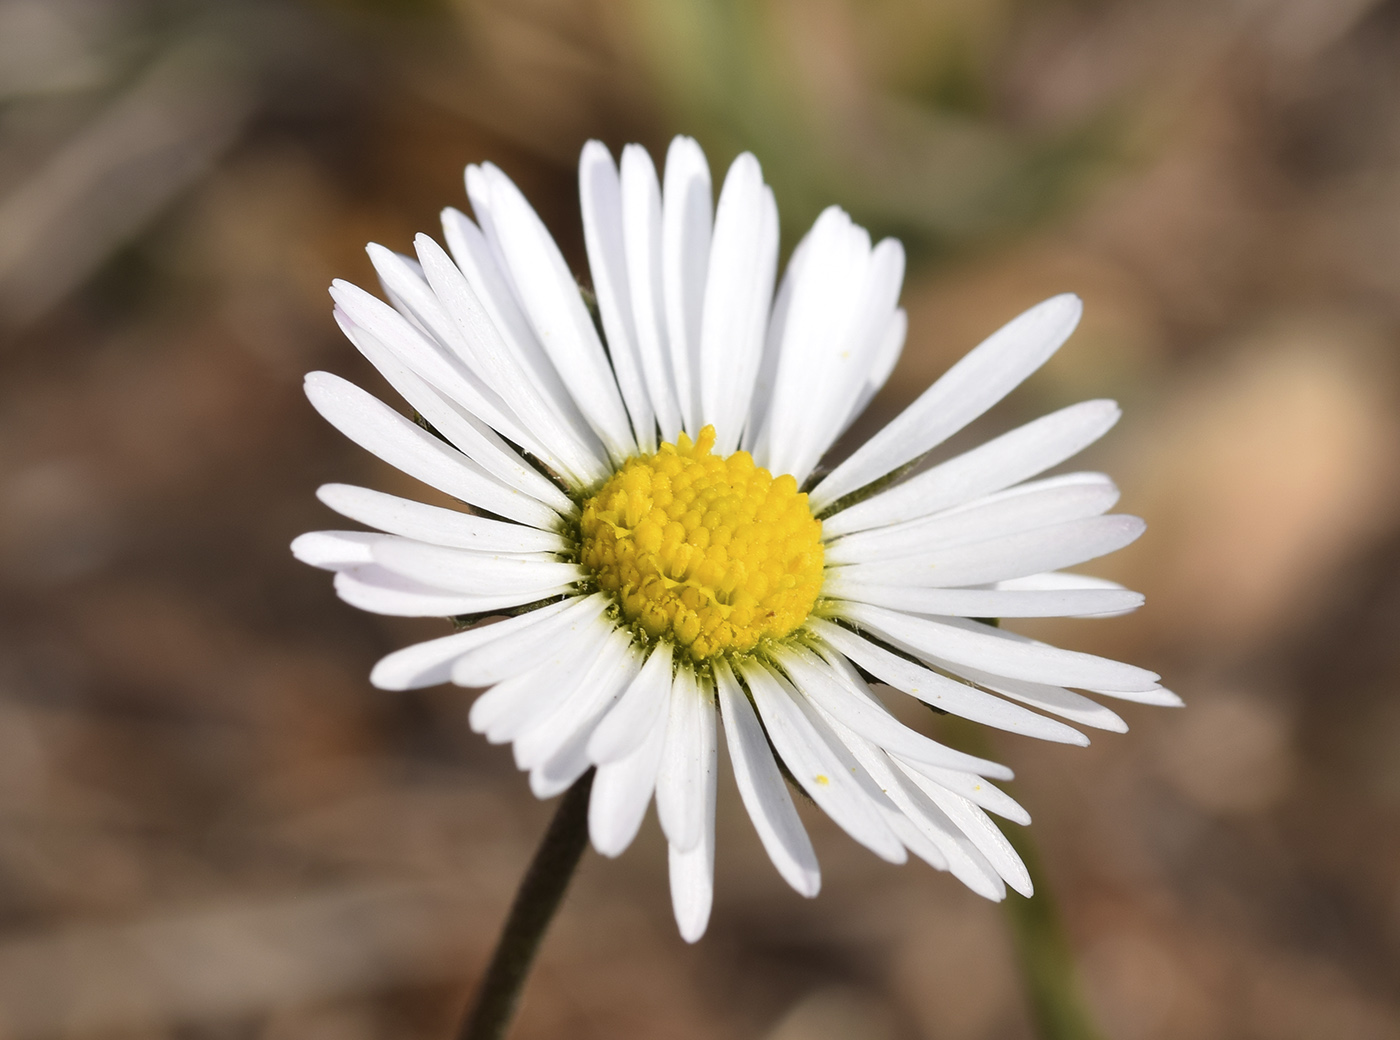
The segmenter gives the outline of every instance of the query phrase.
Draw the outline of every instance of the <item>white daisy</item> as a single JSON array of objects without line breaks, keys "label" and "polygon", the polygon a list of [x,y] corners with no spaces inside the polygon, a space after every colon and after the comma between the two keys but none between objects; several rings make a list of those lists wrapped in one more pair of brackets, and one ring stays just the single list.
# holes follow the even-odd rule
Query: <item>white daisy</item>
[{"label": "white daisy", "polygon": [[940,710],[1013,732],[1079,745],[1088,739],[1062,720],[1123,732],[1119,716],[1070,688],[1151,704],[1179,704],[1150,671],[1015,636],[978,618],[1112,615],[1137,608],[1143,597],[1112,583],[1062,571],[1131,543],[1144,528],[1136,517],[1105,515],[1119,495],[1107,475],[1083,472],[1032,480],[1097,440],[1119,417],[1112,401],[1090,401],[1055,412],[929,469],[910,468],[1035,371],[1072,333],[1082,306],[1072,294],[1051,298],[995,332],[855,453],[824,475],[817,463],[890,375],[905,339],[900,243],[872,240],[838,207],[826,210],[797,247],[774,296],[779,236],[776,203],[752,154],[734,160],[714,206],[710,170],[695,141],[674,139],[660,180],[645,149],[628,145],[618,166],[598,141],[584,147],[579,172],[585,239],[602,334],[552,237],[516,186],[493,164],[467,167],[466,186],[476,220],[450,207],[442,213],[446,249],[420,234],[415,259],[369,246],[389,304],[344,281],[331,288],[341,329],[417,413],[417,423],[336,375],[311,372],[305,388],[315,408],[352,441],[471,509],[446,509],[339,483],[319,489],[326,506],[377,531],[316,531],[293,543],[298,558],[335,572],[335,588],[347,603],[382,614],[476,619],[509,616],[390,654],[371,673],[377,687],[402,690],[449,681],[482,690],[469,721],[492,742],[509,742],[537,797],[555,796],[596,765],[588,822],[594,848],[615,857],[631,843],[653,796],[669,849],[673,909],[685,940],[702,935],[711,912],[718,732],[722,728],[740,795],[779,874],[806,897],[819,891],[819,866],[784,779],[786,774],[851,837],[892,863],[914,854],[992,900],[1032,887],[1024,865],[985,811],[1025,825],[1026,811],[985,778],[1011,778],[1010,769],[951,749],[899,723],[880,700],[893,687]]}]

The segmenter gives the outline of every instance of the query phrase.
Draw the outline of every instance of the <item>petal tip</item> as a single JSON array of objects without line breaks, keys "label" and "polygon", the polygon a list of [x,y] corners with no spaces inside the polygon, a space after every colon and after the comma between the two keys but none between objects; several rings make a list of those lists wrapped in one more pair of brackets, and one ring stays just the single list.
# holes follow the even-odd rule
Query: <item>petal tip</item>
[{"label": "petal tip", "polygon": [[596,853],[610,859],[617,859],[625,850],[625,846],[616,845],[608,838],[601,838],[597,835],[591,835],[590,840]]},{"label": "petal tip", "polygon": [[611,161],[612,157],[611,152],[601,140],[592,137],[583,145],[580,155],[580,163],[581,169],[585,163],[600,162],[605,159]]},{"label": "petal tip", "polygon": [[308,397],[315,401],[313,393],[318,395],[325,392],[332,385],[335,378],[332,373],[319,370],[315,370],[305,374],[303,378],[303,388]]},{"label": "petal tip", "polygon": [[375,665],[371,671],[369,678],[371,685],[378,689],[393,692],[402,692],[408,690],[410,687],[403,677],[394,674],[390,667],[385,667],[385,662],[381,661]]}]

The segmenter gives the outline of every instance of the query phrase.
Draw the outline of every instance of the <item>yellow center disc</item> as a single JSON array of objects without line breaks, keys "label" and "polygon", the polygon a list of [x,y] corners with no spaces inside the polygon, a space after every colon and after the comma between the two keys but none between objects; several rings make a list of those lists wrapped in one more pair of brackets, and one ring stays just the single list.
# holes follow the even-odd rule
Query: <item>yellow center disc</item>
[{"label": "yellow center disc", "polygon": [[822,528],[791,475],[774,478],[743,450],[723,458],[711,454],[716,432],[707,425],[694,443],[682,432],[675,445],[664,443],[656,454],[629,459],[584,506],[581,525],[583,564],[593,573],[600,587],[615,597],[625,617],[641,626],[650,637],[669,639],[699,661],[730,651],[747,652],[764,639],[786,636],[806,620],[819,594],[823,573]]}]

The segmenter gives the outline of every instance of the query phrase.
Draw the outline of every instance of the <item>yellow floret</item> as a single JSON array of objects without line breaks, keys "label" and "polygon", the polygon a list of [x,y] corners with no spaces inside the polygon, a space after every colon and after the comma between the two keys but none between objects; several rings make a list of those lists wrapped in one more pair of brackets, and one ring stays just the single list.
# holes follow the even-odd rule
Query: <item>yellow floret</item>
[{"label": "yellow floret", "polygon": [[630,458],[584,506],[581,524],[583,565],[592,572],[600,588],[614,596],[624,616],[652,637],[669,639],[699,662],[730,651],[749,651],[762,640],[784,637],[803,623],[813,608],[822,584],[823,558],[820,522],[812,516],[806,497],[790,474],[774,478],[743,450],[723,458],[711,454],[716,431],[707,425],[695,443],[684,433],[654,454]]}]

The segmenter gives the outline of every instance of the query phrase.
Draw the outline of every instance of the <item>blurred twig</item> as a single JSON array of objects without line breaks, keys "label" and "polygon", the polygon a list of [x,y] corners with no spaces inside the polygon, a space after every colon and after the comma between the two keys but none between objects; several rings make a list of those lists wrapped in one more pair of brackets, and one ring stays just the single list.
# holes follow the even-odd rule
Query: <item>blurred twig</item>
[{"label": "blurred twig", "polygon": [[178,41],[152,63],[147,72],[0,202],[0,324],[19,328],[41,317],[154,218],[178,193],[197,178],[235,138],[250,108],[249,88],[224,49],[211,39],[197,36]]},{"label": "blurred twig", "polygon": [[1081,996],[1074,958],[1054,894],[1050,887],[1035,843],[1028,829],[1009,827],[1004,832],[1026,865],[1035,888],[1035,894],[1030,900],[1009,892],[1004,905],[1012,930],[1020,968],[1034,1020],[1043,1040],[1101,1040],[1102,1035],[1092,1020]]},{"label": "blurred twig", "polygon": [[[1091,1017],[1081,993],[1074,953],[1055,897],[1030,828],[1013,826],[1001,828],[1023,861],[1032,880],[1034,895],[1029,899],[1009,891],[1003,905],[1012,932],[1019,970],[1037,1032],[1043,1040],[1102,1040],[1103,1036]],[[949,742],[978,757],[995,758],[994,750],[983,727],[949,715],[940,719],[942,731],[953,739]]]}]

